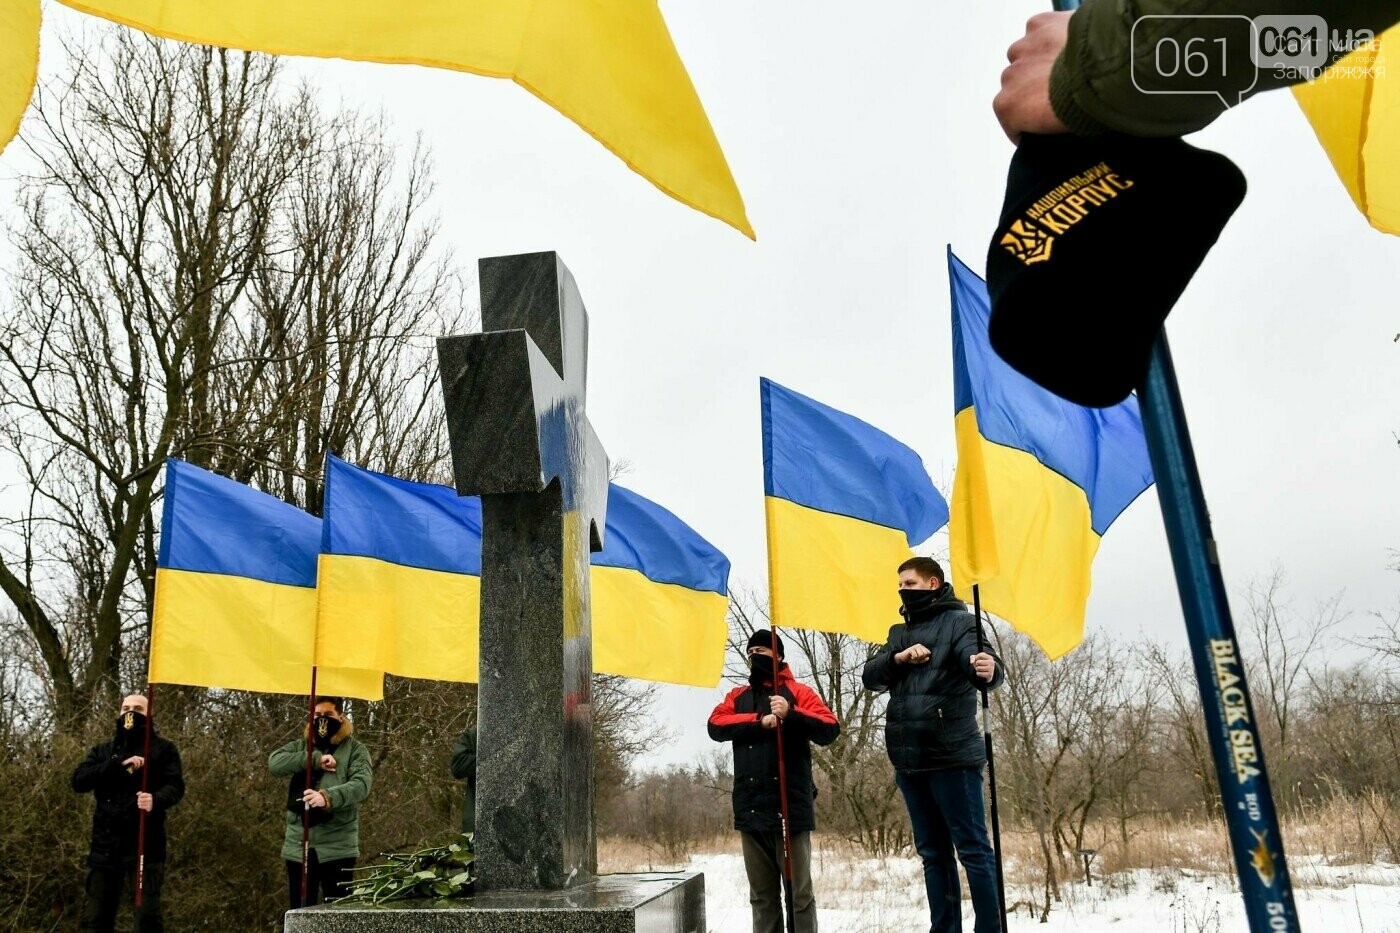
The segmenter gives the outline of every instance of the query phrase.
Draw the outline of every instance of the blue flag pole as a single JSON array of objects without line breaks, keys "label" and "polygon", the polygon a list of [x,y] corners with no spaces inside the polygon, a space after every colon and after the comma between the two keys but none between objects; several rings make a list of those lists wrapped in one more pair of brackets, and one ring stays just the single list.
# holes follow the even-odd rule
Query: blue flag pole
[{"label": "blue flag pole", "polygon": [[1299,931],[1300,927],[1260,737],[1229,606],[1215,542],[1165,333],[1155,343],[1146,382],[1140,392],[1140,406],[1184,615],[1240,887],[1251,931]]},{"label": "blue flag pole", "polygon": [[[1278,822],[1255,715],[1240,654],[1208,512],[1166,336],[1164,330],[1154,346],[1146,382],[1139,390],[1140,408],[1174,567],[1225,816],[1250,931],[1300,931]],[[1079,8],[1080,0],[1052,0],[1054,9],[1067,12]]]}]

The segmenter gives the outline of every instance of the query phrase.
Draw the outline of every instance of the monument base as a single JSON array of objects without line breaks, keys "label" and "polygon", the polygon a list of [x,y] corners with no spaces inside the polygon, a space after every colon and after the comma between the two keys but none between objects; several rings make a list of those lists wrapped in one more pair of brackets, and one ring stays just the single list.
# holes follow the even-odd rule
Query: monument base
[{"label": "monument base", "polygon": [[397,902],[381,906],[332,904],[289,911],[285,917],[284,933],[541,933],[706,933],[704,879],[698,872],[605,875],[577,887],[560,891],[482,893],[470,898]]}]

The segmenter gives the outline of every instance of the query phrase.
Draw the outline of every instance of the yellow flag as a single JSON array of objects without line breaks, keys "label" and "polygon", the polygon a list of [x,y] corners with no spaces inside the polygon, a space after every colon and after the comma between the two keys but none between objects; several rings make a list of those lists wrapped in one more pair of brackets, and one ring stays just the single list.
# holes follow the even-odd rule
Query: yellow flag
[{"label": "yellow flag", "polygon": [[1294,94],[1353,200],[1372,225],[1387,233],[1400,234],[1400,74],[1386,75],[1389,52],[1400,47],[1400,26],[1387,31],[1375,42],[1344,57],[1314,81],[1294,88]]},{"label": "yellow flag", "polygon": [[741,197],[709,121],[654,0],[238,0],[63,0],[68,6],[161,36],[197,43],[272,53],[424,65],[511,79],[565,115],[666,193],[754,237]]},{"label": "yellow flag", "polygon": [[0,0],[0,153],[16,134],[34,87],[37,72],[40,26],[40,10],[38,0]]}]

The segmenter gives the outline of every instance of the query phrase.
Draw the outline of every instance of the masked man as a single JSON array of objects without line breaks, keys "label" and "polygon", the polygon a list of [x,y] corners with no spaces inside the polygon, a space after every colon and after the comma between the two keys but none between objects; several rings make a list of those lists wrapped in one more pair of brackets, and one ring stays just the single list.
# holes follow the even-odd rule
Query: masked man
[{"label": "masked man", "polygon": [[81,929],[106,933],[112,932],[124,885],[134,883],[141,815],[146,815],[145,846],[141,905],[134,910],[135,933],[159,933],[164,930],[161,908],[166,849],[165,813],[182,799],[185,789],[180,758],[175,745],[151,731],[148,757],[145,752],[147,698],[133,694],[123,699],[113,739],[95,746],[73,772],[71,783],[76,793],[92,793],[96,799],[88,860],[85,912]]},{"label": "masked man", "polygon": [[988,839],[983,799],[984,740],[976,719],[979,689],[999,687],[1003,679],[1002,665],[989,647],[981,645],[978,620],[955,595],[935,560],[915,556],[898,569],[904,622],[891,627],[886,644],[865,666],[862,677],[867,690],[890,692],[885,727],[887,751],[909,813],[917,852],[922,858],[933,933],[958,933],[962,930],[961,893],[954,853],[967,874],[976,918],[975,933],[995,933],[1001,928],[993,851]]},{"label": "masked man", "polygon": [[[286,865],[290,907],[312,906],[321,900],[341,897],[349,893],[350,874],[359,855],[358,836],[359,806],[369,795],[372,783],[372,766],[368,749],[352,736],[353,728],[339,697],[318,697],[309,737],[289,742],[269,755],[269,769],[274,776],[290,779],[282,854]],[[303,905],[301,894],[303,816],[310,821],[307,898]],[[311,743],[312,772],[309,787],[306,781],[307,742]]]},{"label": "masked man", "polygon": [[[782,891],[786,889],[788,929],[801,933],[816,933],[817,913],[811,877],[811,833],[815,828],[814,791],[810,744],[829,745],[840,735],[838,720],[812,689],[797,682],[783,659],[782,639],[777,639],[778,657],[773,657],[771,632],[759,630],[749,639],[746,649],[750,666],[750,684],[733,689],[711,714],[707,727],[712,740],[734,743],[734,785],[732,799],[735,827],[740,833],[749,886],[754,933],[783,933]],[[779,795],[777,733],[782,730],[789,822],[791,878],[784,878],[783,824]]]}]

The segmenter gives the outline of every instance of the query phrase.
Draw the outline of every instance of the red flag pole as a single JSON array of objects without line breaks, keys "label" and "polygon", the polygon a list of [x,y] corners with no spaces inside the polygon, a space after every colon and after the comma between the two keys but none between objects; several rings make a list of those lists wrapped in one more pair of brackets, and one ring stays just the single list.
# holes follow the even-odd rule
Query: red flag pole
[{"label": "red flag pole", "polygon": [[[783,732],[783,719],[779,719],[775,731],[778,762],[778,775],[781,827],[782,831],[784,886],[788,904],[788,914],[790,918],[794,908],[792,894],[791,846],[789,808],[786,778]],[[774,682],[773,687],[775,697],[779,691],[779,671],[780,663],[777,630],[770,617],[770,642],[773,659]]]},{"label": "red flag pole", "polygon": [[[137,862],[135,880],[134,906],[138,908],[142,905],[143,893],[145,845],[148,812],[141,808],[138,818]],[[153,683],[148,682],[146,720],[144,733],[143,763],[141,770],[141,794],[148,793],[150,764],[150,751],[152,732],[153,706],[155,690]]]},{"label": "red flag pole", "polygon": [[[309,697],[309,707],[306,743],[305,789],[310,789],[311,785],[313,765],[313,735],[316,701],[317,667],[313,665],[311,675],[311,685]],[[309,806],[303,802],[302,831],[301,887],[300,891],[301,907],[307,907],[309,880],[309,837],[310,825]]]}]

